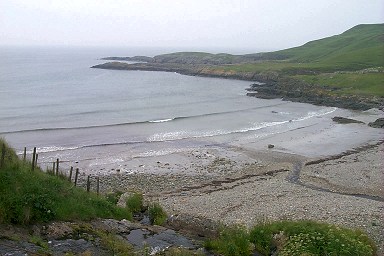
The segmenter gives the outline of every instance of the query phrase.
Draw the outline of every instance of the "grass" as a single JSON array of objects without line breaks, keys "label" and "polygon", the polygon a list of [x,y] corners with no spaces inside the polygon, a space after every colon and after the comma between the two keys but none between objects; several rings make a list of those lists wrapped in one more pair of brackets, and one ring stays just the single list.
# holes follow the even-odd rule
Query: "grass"
[{"label": "grass", "polygon": [[127,198],[126,203],[126,207],[133,213],[137,213],[141,212],[144,208],[143,203],[143,195],[139,193],[135,193],[133,194]]},{"label": "grass", "polygon": [[234,227],[227,227],[222,229],[219,235],[219,239],[207,240],[204,245],[207,250],[213,251],[221,255],[229,255],[233,256],[250,255],[252,250],[251,245],[249,241],[249,235],[247,231],[244,227],[236,226]]},{"label": "grass", "polygon": [[152,203],[148,208],[148,213],[151,224],[156,225],[163,225],[165,222],[167,218],[167,214],[166,213],[160,205],[159,203]]},{"label": "grass", "polygon": [[313,75],[298,75],[294,77],[299,79],[311,84],[320,85],[325,85],[337,89],[337,93],[356,95],[375,96],[384,97],[384,73],[364,73],[366,74],[350,73],[341,74],[335,73],[323,73],[325,74]]},{"label": "grass", "polygon": [[87,193],[83,189],[75,187],[66,180],[61,179],[55,176],[48,175],[37,168],[32,173],[30,163],[26,163],[18,159],[14,151],[6,144],[4,140],[0,140],[0,150],[2,150],[2,145],[5,145],[6,151],[4,164],[0,169],[0,223],[27,224],[43,222],[47,222],[53,220],[88,220],[100,217],[101,218],[132,219],[132,214],[130,210],[126,208],[120,208],[105,199],[91,192]]},{"label": "grass", "polygon": [[376,255],[376,246],[368,236],[361,231],[343,228],[333,225],[311,221],[278,221],[280,222],[267,223],[254,226],[249,232],[241,227],[235,227],[227,228],[222,231],[217,239],[210,240],[205,243],[205,248],[221,255],[250,255],[255,251],[262,255],[267,255],[276,254],[284,256],[318,255],[323,256],[331,255],[346,256],[350,255],[363,256]]}]

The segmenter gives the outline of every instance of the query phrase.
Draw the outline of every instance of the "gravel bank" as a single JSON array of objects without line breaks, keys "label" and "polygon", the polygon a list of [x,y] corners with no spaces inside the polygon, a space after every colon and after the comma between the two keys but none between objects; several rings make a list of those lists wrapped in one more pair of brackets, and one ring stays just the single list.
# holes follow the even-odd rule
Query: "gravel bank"
[{"label": "gravel bank", "polygon": [[[178,159],[174,157],[153,160],[159,166],[156,173],[121,173],[102,177],[102,188],[104,192],[113,190],[130,191],[134,190],[143,192],[147,200],[158,201],[175,220],[179,221],[179,226],[183,226],[183,220],[211,228],[213,223],[240,224],[250,227],[260,221],[288,219],[296,220],[303,219],[310,219],[364,230],[375,240],[379,248],[380,255],[384,254],[384,202],[382,186],[384,179],[382,157],[384,147],[384,143],[361,151],[351,153],[337,159],[325,160],[317,164],[305,166],[305,163],[314,160],[300,156],[278,152],[273,150],[253,151],[234,149],[237,154],[225,155],[218,150],[188,152],[192,157],[183,164],[183,172],[159,172],[160,169],[178,169],[170,159]],[[368,195],[374,198],[363,198],[359,195]],[[291,178],[296,175],[296,182]]]}]

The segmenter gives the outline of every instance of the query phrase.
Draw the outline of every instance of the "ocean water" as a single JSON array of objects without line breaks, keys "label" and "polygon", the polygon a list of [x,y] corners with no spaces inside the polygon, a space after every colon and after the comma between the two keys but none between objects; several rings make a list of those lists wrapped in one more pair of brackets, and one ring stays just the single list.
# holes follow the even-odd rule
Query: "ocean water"
[{"label": "ocean water", "polygon": [[246,96],[246,89],[252,82],[223,79],[195,77],[163,72],[125,71],[94,69],[89,67],[104,62],[99,58],[107,56],[153,55],[157,53],[154,49],[131,49],[21,48],[0,48],[0,136],[5,138],[20,154],[26,146],[29,154],[34,146],[38,148],[41,163],[48,163],[56,158],[69,162],[93,159],[92,165],[123,162],[131,159],[163,155],[194,148],[239,146],[244,142],[309,126],[319,123],[321,118],[330,118],[339,109],[276,100],[264,100]]}]

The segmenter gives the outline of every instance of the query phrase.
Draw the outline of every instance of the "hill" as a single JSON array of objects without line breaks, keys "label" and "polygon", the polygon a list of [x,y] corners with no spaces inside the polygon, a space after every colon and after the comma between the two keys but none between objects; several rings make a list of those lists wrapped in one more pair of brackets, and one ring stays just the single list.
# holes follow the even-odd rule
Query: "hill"
[{"label": "hill", "polygon": [[355,70],[371,67],[384,66],[384,24],[361,24],[350,29],[341,34],[317,40],[311,41],[301,46],[273,52],[259,53],[240,55],[235,55],[224,53],[215,54],[202,52],[181,52],[158,55],[152,58],[140,56],[133,57],[109,57],[103,59],[112,60],[138,60],[153,63],[168,63],[191,64],[218,65],[248,63],[258,63],[262,61],[273,61],[277,60],[295,63],[317,63],[326,66],[342,67]]},{"label": "hill", "polygon": [[322,39],[309,42],[301,46],[284,50],[263,54],[268,59],[276,59],[287,60],[293,62],[313,62],[331,66],[341,66],[356,70],[359,69],[377,66],[383,66],[384,62],[384,24],[371,24],[373,25],[362,24],[352,28],[339,35],[329,37]]},{"label": "hill", "polygon": [[[145,63],[130,64],[118,62],[111,62],[95,66],[92,68],[178,72],[182,74],[200,76],[218,77],[263,82],[264,86],[253,85],[248,95],[266,98],[282,98],[288,100],[322,105],[364,110],[371,108],[384,108],[384,24],[362,24],[354,27],[341,34],[309,42],[301,46],[273,52],[260,53],[241,55],[234,55],[222,53],[216,54],[197,52],[182,52],[160,55],[147,59]],[[124,60],[125,58],[110,57],[104,59],[117,60]],[[144,59],[142,57],[134,58],[127,57],[126,60]]]}]

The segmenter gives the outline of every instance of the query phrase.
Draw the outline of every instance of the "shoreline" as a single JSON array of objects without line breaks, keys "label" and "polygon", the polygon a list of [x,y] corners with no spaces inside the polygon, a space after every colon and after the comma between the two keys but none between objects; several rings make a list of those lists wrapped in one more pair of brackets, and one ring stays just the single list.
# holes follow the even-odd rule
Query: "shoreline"
[{"label": "shoreline", "polygon": [[[195,174],[187,173],[147,173],[106,175],[102,180],[105,192],[112,189],[130,193],[135,190],[143,193],[146,201],[156,201],[162,205],[170,217],[168,225],[179,232],[203,236],[210,234],[219,225],[243,225],[250,227],[260,222],[289,219],[294,220],[307,219],[365,230],[377,244],[379,253],[384,253],[384,225],[382,221],[384,204],[384,191],[381,187],[381,181],[384,180],[383,165],[378,155],[384,151],[384,141],[373,142],[332,157],[311,158],[293,154],[264,150],[251,152],[244,150],[242,156],[247,155],[248,160],[236,161],[232,158],[218,157],[221,152],[208,152],[214,156],[205,162],[205,167],[210,168],[211,172]],[[200,152],[191,160],[195,168],[205,153]],[[295,171],[295,165],[301,169],[296,178],[292,180],[292,175]],[[235,172],[230,170],[231,166],[238,166]]]},{"label": "shoreline", "polygon": [[367,110],[373,108],[384,109],[384,102],[383,98],[375,97],[371,97],[360,95],[341,95],[334,93],[337,89],[319,85],[309,84],[303,81],[296,79],[277,71],[251,72],[226,70],[219,66],[203,64],[165,63],[154,63],[150,62],[142,63],[135,63],[131,64],[115,61],[93,66],[91,68],[107,69],[114,70],[149,71],[172,72],[178,73],[183,75],[194,76],[218,78],[231,79],[256,82],[247,89],[247,96],[255,97],[263,99],[274,99],[279,98],[290,101],[325,106],[343,108],[354,110]]}]

